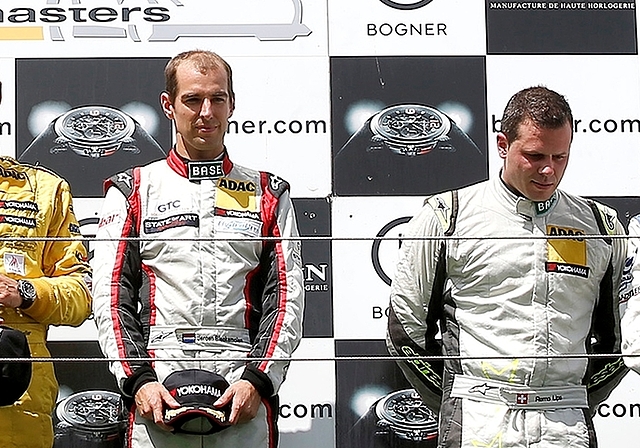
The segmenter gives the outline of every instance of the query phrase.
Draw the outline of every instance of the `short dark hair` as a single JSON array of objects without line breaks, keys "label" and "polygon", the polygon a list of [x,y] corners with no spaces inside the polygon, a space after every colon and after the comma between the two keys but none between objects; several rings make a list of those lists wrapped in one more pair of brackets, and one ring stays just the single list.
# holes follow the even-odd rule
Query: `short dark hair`
[{"label": "short dark hair", "polygon": [[522,123],[530,121],[541,129],[558,129],[569,123],[573,133],[573,118],[570,106],[564,96],[543,86],[537,86],[524,89],[514,94],[506,105],[501,122],[501,132],[505,134],[510,142],[517,141],[519,128]]},{"label": "short dark hair", "polygon": [[165,89],[168,94],[171,101],[174,101],[177,94],[177,69],[183,62],[188,61],[192,62],[200,72],[205,73],[211,69],[224,69],[227,75],[227,84],[232,106],[235,100],[235,95],[233,91],[232,78],[232,71],[230,65],[220,56],[213,52],[205,50],[191,50],[179,54],[172,58],[167,64],[164,71],[165,79]]}]

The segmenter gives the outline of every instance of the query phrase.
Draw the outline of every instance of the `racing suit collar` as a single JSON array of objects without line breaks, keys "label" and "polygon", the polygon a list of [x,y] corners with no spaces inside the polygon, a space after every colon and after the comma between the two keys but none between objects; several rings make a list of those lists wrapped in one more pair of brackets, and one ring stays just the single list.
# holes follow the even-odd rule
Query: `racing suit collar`
[{"label": "racing suit collar", "polygon": [[[189,178],[189,164],[190,160],[183,157],[177,153],[177,152],[174,146],[167,157],[167,162],[170,168],[182,177]],[[230,159],[225,146],[223,153],[217,158],[211,161],[223,161],[222,166],[224,174],[227,175],[233,167],[233,164]]]},{"label": "racing suit collar", "polygon": [[546,201],[540,202],[532,201],[518,193],[513,191],[502,179],[501,173],[494,182],[494,189],[498,197],[502,199],[504,204],[511,211],[529,218],[540,217],[547,215],[550,211],[554,209],[558,199],[558,190],[554,191],[553,195]]}]

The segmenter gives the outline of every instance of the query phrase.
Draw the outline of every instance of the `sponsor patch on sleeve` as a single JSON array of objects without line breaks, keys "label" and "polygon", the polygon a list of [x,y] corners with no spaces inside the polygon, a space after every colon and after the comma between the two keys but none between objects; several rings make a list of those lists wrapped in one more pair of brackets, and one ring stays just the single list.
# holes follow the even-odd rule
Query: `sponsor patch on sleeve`
[{"label": "sponsor patch on sleeve", "polygon": [[3,260],[5,273],[17,274],[23,276],[25,275],[25,258],[23,254],[5,253],[3,256]]}]

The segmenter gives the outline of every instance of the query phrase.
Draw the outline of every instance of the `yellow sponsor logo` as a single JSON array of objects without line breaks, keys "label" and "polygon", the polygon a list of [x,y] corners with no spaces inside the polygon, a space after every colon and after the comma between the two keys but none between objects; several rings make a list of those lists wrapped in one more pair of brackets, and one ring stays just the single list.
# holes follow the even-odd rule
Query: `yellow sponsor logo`
[{"label": "yellow sponsor logo", "polygon": [[519,361],[518,359],[514,359],[504,367],[498,368],[489,362],[485,361],[481,361],[481,368],[484,375],[487,379],[493,379],[505,381],[512,383],[516,378],[516,374]]},{"label": "yellow sponsor logo", "polygon": [[580,266],[586,266],[587,262],[587,251],[586,240],[581,236],[584,236],[584,230],[554,226],[549,225],[547,228],[547,234],[551,236],[565,236],[568,238],[548,239],[548,261],[553,262],[562,263]]},{"label": "yellow sponsor logo", "polygon": [[43,27],[37,26],[29,27],[25,26],[23,27],[0,27],[0,40],[44,40]]},{"label": "yellow sponsor logo", "polygon": [[254,182],[237,180],[226,178],[220,178],[218,181],[218,188],[216,198],[216,207],[228,210],[234,210],[257,211],[256,202],[256,186]]}]

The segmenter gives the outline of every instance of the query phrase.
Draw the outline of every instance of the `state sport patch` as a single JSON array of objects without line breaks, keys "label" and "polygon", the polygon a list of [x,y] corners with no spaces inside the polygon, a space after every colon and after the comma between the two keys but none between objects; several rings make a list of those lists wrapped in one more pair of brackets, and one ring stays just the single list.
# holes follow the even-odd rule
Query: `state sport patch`
[{"label": "state sport patch", "polygon": [[144,232],[148,234],[158,233],[170,229],[178,227],[199,227],[199,216],[196,214],[184,213],[186,214],[179,214],[160,219],[150,219],[144,220],[143,225]]},{"label": "state sport patch", "polygon": [[228,178],[220,178],[217,184],[216,201],[215,206],[220,209],[229,210],[257,212],[256,197],[256,185],[253,181],[241,180],[236,180]]},{"label": "state sport patch", "polygon": [[546,266],[546,271],[579,276],[587,279],[589,275],[589,268],[587,265],[587,244],[585,239],[580,237],[584,235],[584,230],[557,226],[547,225],[547,234],[550,236],[565,237],[567,238],[547,239],[547,248],[548,252]]}]

